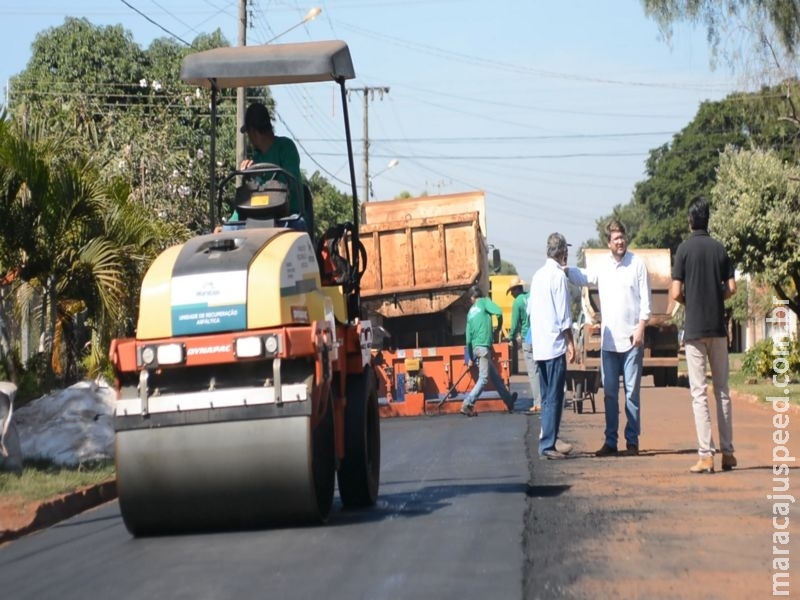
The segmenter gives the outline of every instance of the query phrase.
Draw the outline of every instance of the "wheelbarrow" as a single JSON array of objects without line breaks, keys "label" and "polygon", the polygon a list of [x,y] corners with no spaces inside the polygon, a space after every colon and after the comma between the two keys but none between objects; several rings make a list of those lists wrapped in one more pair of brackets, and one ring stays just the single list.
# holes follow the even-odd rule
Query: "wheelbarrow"
[{"label": "wheelbarrow", "polygon": [[583,410],[584,401],[591,402],[592,413],[596,413],[595,395],[599,389],[601,379],[599,369],[576,369],[572,370],[568,369],[566,375],[566,380],[567,390],[572,393],[572,403],[573,411],[581,414]]}]

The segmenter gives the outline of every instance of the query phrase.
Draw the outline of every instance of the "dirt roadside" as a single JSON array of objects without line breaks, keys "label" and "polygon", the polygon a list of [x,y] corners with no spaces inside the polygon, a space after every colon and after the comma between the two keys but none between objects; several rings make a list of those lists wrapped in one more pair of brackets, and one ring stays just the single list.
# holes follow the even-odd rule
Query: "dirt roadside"
[{"label": "dirt roadside", "polygon": [[[531,455],[531,500],[526,518],[526,598],[558,598],[701,599],[760,598],[772,596],[773,550],[772,495],[774,411],[759,399],[734,393],[734,441],[739,467],[723,473],[717,456],[714,475],[693,475],[687,470],[696,460],[696,439],[688,388],[654,388],[644,379],[642,391],[642,420],[641,455],[598,458],[592,454],[603,444],[604,422],[602,388],[596,398],[597,414],[564,412],[561,435],[576,446],[569,460],[541,461],[535,456],[539,423],[531,423],[527,441]],[[795,406],[789,408],[790,456],[800,455],[800,410]],[[790,523],[800,522],[798,505],[791,506]],[[800,547],[795,536],[786,548],[800,556]],[[788,478],[800,480],[795,462]],[[800,591],[800,580],[796,576],[791,591]],[[711,415],[717,442],[715,413]],[[624,429],[625,417],[622,413],[620,427]]]}]

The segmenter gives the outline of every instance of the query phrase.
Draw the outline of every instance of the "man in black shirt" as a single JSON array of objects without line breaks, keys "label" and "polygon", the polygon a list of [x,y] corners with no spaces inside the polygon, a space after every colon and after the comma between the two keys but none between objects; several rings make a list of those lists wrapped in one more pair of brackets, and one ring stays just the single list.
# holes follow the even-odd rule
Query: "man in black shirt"
[{"label": "man in black shirt", "polygon": [[698,442],[699,461],[689,469],[694,473],[713,473],[715,448],[712,435],[706,378],[706,363],[710,363],[717,414],[723,470],[729,470],[737,465],[732,440],[732,409],[728,383],[729,372],[727,327],[724,312],[724,300],[736,292],[734,272],[725,248],[708,234],[709,206],[705,198],[698,198],[689,203],[688,218],[692,233],[677,249],[672,270],[671,298],[685,305],[684,342],[690,388],[693,401],[693,410]]}]

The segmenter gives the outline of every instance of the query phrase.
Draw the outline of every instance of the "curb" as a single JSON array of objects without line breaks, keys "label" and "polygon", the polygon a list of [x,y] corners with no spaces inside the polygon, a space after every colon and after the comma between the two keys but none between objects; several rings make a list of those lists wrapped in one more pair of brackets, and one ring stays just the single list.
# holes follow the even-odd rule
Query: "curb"
[{"label": "curb", "polygon": [[27,525],[13,530],[6,530],[0,531],[0,544],[14,540],[39,530],[46,528],[96,506],[117,498],[116,480],[110,480],[102,483],[75,491],[43,502],[38,506],[32,519]]}]

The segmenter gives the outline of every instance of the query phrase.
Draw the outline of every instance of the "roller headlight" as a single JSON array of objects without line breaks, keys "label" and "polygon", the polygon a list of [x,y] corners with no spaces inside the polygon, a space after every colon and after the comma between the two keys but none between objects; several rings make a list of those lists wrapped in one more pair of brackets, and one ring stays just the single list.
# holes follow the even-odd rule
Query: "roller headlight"
[{"label": "roller headlight", "polygon": [[158,362],[161,365],[179,364],[184,362],[184,350],[182,344],[173,343],[173,344],[158,345],[156,354]]},{"label": "roller headlight", "polygon": [[243,358],[260,357],[263,353],[263,346],[261,338],[256,336],[251,337],[243,337],[235,339],[235,352],[237,358]]}]

